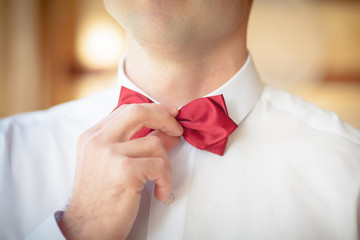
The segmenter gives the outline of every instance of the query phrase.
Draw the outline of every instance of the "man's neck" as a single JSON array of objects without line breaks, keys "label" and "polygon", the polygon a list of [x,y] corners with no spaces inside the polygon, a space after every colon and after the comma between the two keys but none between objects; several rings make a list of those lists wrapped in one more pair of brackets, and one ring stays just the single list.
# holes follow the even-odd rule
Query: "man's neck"
[{"label": "man's neck", "polygon": [[150,96],[161,103],[169,106],[180,107],[193,100],[208,94],[218,88],[231,78],[244,64],[247,58],[248,54],[245,40],[242,42],[237,39],[231,39],[208,50],[200,49],[194,49],[185,53],[185,51],[170,54],[164,53],[158,55],[148,51],[139,45],[135,40],[128,37],[128,51],[125,66],[125,72],[131,81]]}]

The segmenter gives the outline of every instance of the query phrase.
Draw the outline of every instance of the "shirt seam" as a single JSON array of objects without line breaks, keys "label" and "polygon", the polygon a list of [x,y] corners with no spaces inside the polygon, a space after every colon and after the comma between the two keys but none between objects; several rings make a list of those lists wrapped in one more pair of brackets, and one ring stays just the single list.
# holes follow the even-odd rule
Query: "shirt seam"
[{"label": "shirt seam", "polygon": [[[360,142],[358,140],[342,134],[338,132],[331,130],[327,129],[323,129],[317,128],[318,127],[312,125],[308,122],[304,120],[301,116],[298,115],[293,112],[287,110],[287,109],[279,107],[279,106],[275,104],[266,96],[264,96],[264,100],[268,103],[273,107],[278,110],[285,112],[288,114],[290,114],[310,128],[315,130],[318,131],[330,133],[336,135],[346,139],[359,146],[360,146]],[[343,122],[342,119],[341,121]],[[327,111],[326,109],[325,111]]]}]

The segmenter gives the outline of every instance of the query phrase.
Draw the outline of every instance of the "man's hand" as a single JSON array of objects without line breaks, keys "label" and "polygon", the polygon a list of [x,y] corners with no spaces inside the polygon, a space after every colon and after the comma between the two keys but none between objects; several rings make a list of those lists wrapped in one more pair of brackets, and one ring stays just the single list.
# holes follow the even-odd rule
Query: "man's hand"
[{"label": "man's hand", "polygon": [[[81,135],[78,144],[77,163],[73,194],[68,207],[59,223],[61,229],[67,239],[125,239],[131,229],[136,217],[139,206],[140,198],[145,183],[149,180],[155,181],[154,195],[160,201],[165,201],[170,193],[171,189],[171,166],[167,152],[177,145],[183,130],[175,118],[178,113],[178,109],[170,109],[160,104],[138,104],[134,105],[124,105],[112,112],[109,116]],[[155,129],[152,133],[145,137],[133,140],[129,139],[144,126]]]}]

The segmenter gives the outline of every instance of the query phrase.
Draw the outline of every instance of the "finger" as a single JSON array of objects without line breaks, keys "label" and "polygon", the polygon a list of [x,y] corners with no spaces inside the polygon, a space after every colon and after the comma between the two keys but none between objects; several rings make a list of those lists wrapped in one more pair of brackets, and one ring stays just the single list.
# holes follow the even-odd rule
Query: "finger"
[{"label": "finger", "polygon": [[[131,157],[132,158],[145,158],[158,157],[168,159],[168,155],[166,149],[163,144],[161,139],[159,137],[152,135],[154,136],[148,136],[124,142],[113,144],[109,147],[109,150],[112,155],[115,153],[115,155]],[[170,135],[169,138],[173,138]]]},{"label": "finger", "polygon": [[157,179],[159,180],[155,180],[154,192],[154,196],[161,202],[165,202],[168,198],[171,192],[172,185],[171,181],[169,182],[162,179]]},{"label": "finger", "polygon": [[170,136],[165,133],[164,132],[159,130],[156,130],[152,132],[147,136],[156,136],[161,142],[167,152],[171,151],[179,142],[181,138],[180,136]]},{"label": "finger", "polygon": [[[166,111],[170,113],[173,117],[176,117],[178,115],[179,111],[176,107],[172,107],[161,104],[151,103],[144,103],[142,104],[149,105],[147,104],[154,105],[157,107],[161,108]],[[134,105],[132,104],[125,104],[123,105],[122,105],[115,109],[113,112],[116,112],[114,113],[121,111],[125,108],[130,105]]]},{"label": "finger", "polygon": [[173,115],[175,111],[169,113],[168,108],[162,105],[158,104],[133,104],[123,108],[123,110],[118,112],[115,117],[110,120],[103,128],[101,134],[103,134],[110,140],[127,141],[137,132],[144,126],[153,129],[158,129],[164,132],[168,135],[173,136],[180,136],[183,132],[182,128]]},{"label": "finger", "polygon": [[[95,131],[96,131],[100,130],[103,127],[110,121],[114,119],[117,115],[127,107],[129,106],[129,104],[125,104],[120,106],[115,109],[107,116],[91,128]],[[175,107],[168,107],[164,105],[159,104],[155,104],[153,105],[158,105],[159,108],[163,108],[164,110],[168,112],[174,117],[176,117],[178,114],[179,110]]]},{"label": "finger", "polygon": [[162,158],[141,158],[139,159],[134,159],[137,163],[138,169],[146,178],[146,180],[153,180],[155,184],[154,189],[154,194],[156,198],[160,201],[165,201],[168,197],[171,192],[172,182],[172,171],[170,162]]}]

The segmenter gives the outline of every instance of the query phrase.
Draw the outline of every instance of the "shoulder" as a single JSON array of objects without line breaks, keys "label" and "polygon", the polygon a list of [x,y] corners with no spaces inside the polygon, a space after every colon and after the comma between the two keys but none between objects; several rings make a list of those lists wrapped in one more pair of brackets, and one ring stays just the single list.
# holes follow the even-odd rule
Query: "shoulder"
[{"label": "shoulder", "polygon": [[269,169],[278,172],[285,170],[285,172],[292,172],[302,176],[307,176],[311,175],[309,182],[318,181],[322,175],[325,182],[328,182],[336,176],[342,177],[348,186],[352,185],[358,189],[360,185],[360,131],[343,121],[334,113],[320,108],[306,101],[301,98],[282,90],[270,86],[266,86],[261,97],[251,113],[247,117],[240,127],[236,138],[234,138],[234,149],[243,149],[248,154],[252,156],[252,161],[257,162],[257,166],[265,166]]},{"label": "shoulder", "polygon": [[360,146],[360,131],[355,128],[341,119],[339,117],[336,113],[323,109],[299,97],[278,88],[270,86],[266,86],[262,95],[261,100],[263,107],[267,107],[270,115],[275,115],[286,116],[299,123],[305,128],[307,128],[314,132],[328,134],[334,137],[342,138],[355,144],[356,145]]},{"label": "shoulder", "polygon": [[87,122],[94,123],[104,117],[113,110],[116,105],[117,100],[116,99],[117,92],[115,88],[111,88],[102,91],[91,96],[57,105],[45,110],[23,113],[0,119],[0,132],[8,131],[13,127],[23,127],[21,128],[40,126],[52,126],[58,124],[84,123],[86,125]]},{"label": "shoulder", "polygon": [[38,153],[34,150],[41,151],[42,148],[48,147],[65,145],[66,142],[71,143],[76,142],[78,135],[108,115],[113,110],[116,105],[116,97],[117,93],[116,89],[107,89],[91,96],[81,99],[54,106],[46,110],[32,112],[19,114],[2,119],[0,119],[0,155],[8,155],[14,157],[14,153],[18,154],[19,149],[27,150]]}]

